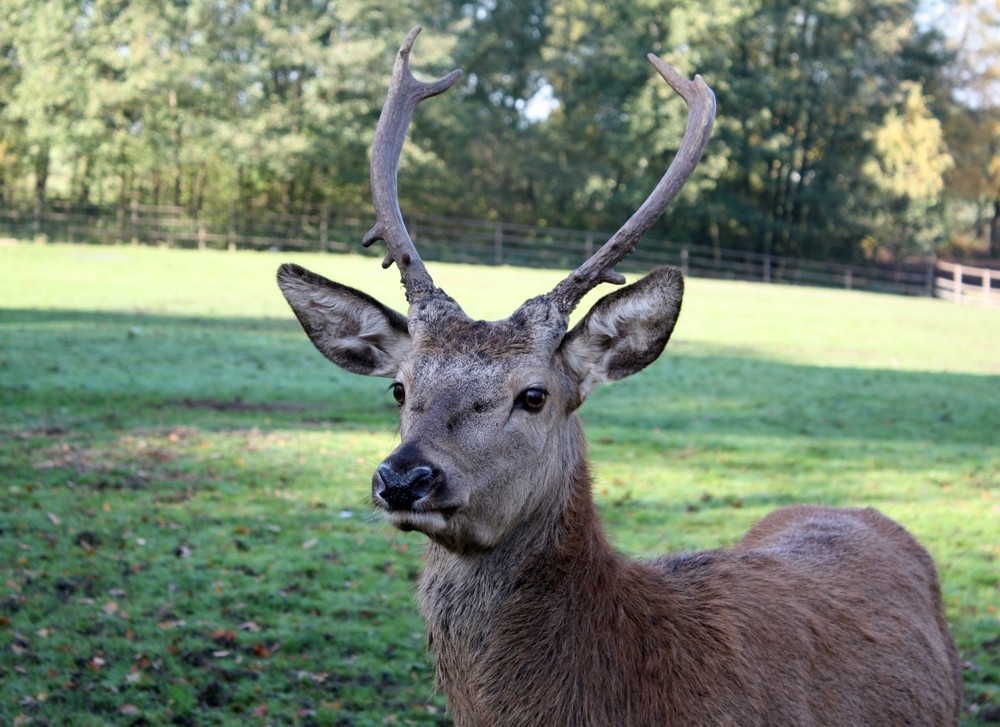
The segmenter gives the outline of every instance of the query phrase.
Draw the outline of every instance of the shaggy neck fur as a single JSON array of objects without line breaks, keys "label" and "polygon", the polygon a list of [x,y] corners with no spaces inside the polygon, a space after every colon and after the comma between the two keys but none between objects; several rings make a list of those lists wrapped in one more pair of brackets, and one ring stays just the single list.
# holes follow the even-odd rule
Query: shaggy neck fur
[{"label": "shaggy neck fur", "polygon": [[[564,471],[560,481],[537,485],[559,489],[559,506],[530,517],[495,550],[460,555],[431,543],[420,585],[421,608],[428,627],[429,644],[435,654],[438,687],[445,691],[456,725],[576,725],[606,723],[605,705],[615,701],[637,711],[634,715],[621,714],[619,724],[631,724],[643,705],[624,693],[620,699],[608,699],[608,674],[617,674],[614,682],[628,693],[630,670],[663,671],[664,663],[656,654],[663,646],[652,643],[663,633],[649,633],[625,651],[612,643],[620,633],[634,639],[633,628],[644,607],[637,588],[650,568],[621,559],[609,544],[593,503],[582,433],[575,415],[570,417],[569,437],[574,441],[570,477]],[[661,602],[670,592],[662,589],[650,598]],[[517,684],[518,699],[511,700],[511,684]]]}]

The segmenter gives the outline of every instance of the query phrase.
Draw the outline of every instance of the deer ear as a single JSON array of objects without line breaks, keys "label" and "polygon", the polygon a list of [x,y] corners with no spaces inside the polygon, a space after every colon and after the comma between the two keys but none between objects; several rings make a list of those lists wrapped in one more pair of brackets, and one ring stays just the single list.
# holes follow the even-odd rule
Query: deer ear
[{"label": "deer ear", "polygon": [[637,282],[601,298],[578,324],[564,338],[559,350],[568,367],[578,377],[582,397],[586,397],[598,383],[619,380],[639,371],[651,363],[660,355],[672,332],[680,310],[683,291],[683,277],[678,269],[666,267],[657,269]]},{"label": "deer ear", "polygon": [[370,376],[393,377],[401,361],[411,348],[406,316],[389,308],[362,292],[326,279],[294,264],[286,264],[279,268],[277,278],[279,286],[306,333],[319,351],[334,363],[351,372]]}]

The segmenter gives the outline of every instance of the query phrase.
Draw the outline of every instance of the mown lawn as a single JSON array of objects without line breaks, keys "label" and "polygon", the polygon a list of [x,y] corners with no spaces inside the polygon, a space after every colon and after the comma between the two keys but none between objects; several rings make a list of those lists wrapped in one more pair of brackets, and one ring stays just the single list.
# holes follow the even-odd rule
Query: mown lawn
[{"label": "mown lawn", "polygon": [[[298,724],[313,725],[449,724],[442,699],[432,693],[432,672],[413,598],[423,536],[394,533],[371,515],[367,501],[371,471],[394,445],[396,409],[385,381],[344,375],[315,352],[286,307],[272,279],[278,263],[293,260],[403,308],[396,271],[382,271],[374,258],[22,244],[0,250],[0,725]],[[602,511],[618,547],[635,555],[730,544],[755,520],[780,503],[811,502],[877,506],[910,528],[938,560],[950,618],[967,670],[966,724],[1000,723],[1000,313],[928,300],[695,279],[690,281],[681,320],[665,357],[639,376],[597,391],[581,410],[591,441]],[[434,279],[480,318],[504,317],[523,298],[551,288],[559,272],[430,265]]]}]

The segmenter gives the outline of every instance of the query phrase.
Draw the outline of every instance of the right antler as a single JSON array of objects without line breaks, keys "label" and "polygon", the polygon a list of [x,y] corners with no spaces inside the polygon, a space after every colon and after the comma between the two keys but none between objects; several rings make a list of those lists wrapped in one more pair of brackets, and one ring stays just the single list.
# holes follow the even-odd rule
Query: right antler
[{"label": "right antler", "polygon": [[417,25],[406,36],[400,48],[394,66],[389,91],[375,133],[372,150],[371,173],[372,192],[377,222],[361,241],[366,248],[379,239],[385,240],[388,251],[382,265],[387,269],[394,261],[399,269],[407,300],[411,304],[435,289],[433,282],[417,252],[413,242],[406,229],[398,203],[397,179],[400,155],[410,121],[417,105],[423,100],[448,90],[461,77],[461,70],[456,70],[433,82],[421,82],[415,79],[409,68],[409,55],[413,44],[422,27]]},{"label": "right antler", "polygon": [[648,54],[649,60],[664,79],[687,103],[689,112],[685,133],[677,153],[666,173],[646,201],[612,237],[592,256],[553,289],[549,296],[561,312],[568,316],[587,292],[604,282],[622,285],[626,280],[613,267],[634,250],[639,239],[652,225],[679,192],[699,162],[711,133],[716,109],[714,93],[698,74],[691,82],[653,54]]}]

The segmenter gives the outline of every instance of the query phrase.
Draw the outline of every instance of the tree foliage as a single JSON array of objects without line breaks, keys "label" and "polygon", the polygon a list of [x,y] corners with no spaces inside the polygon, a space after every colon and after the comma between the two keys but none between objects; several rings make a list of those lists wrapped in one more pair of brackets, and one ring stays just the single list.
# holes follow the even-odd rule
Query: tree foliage
[{"label": "tree foliage", "polygon": [[943,111],[947,142],[956,163],[949,175],[946,197],[950,210],[948,217],[955,237],[968,249],[976,249],[1000,257],[1000,3],[995,0],[952,0],[940,8],[939,25],[949,30],[944,41],[951,55],[945,74],[958,102]]},{"label": "tree foliage", "polygon": [[[598,230],[616,229],[642,201],[664,171],[683,133],[686,110],[644,59],[651,50],[689,74],[702,73],[719,96],[719,120],[703,164],[652,235],[766,253],[850,260],[883,249],[898,255],[936,247],[964,223],[948,210],[977,208],[980,238],[993,201],[1000,220],[1000,127],[992,99],[1000,69],[995,36],[984,35],[964,53],[953,52],[948,40],[916,23],[916,0],[768,0],[659,3],[652,0],[481,0],[453,3],[401,0],[391,6],[371,0],[186,0],[151,4],[129,0],[8,0],[0,13],[0,194],[9,199],[70,198],[79,202],[177,204],[216,219],[256,209],[366,217],[368,213],[368,152],[396,48],[407,28],[419,22],[426,27],[413,56],[416,75],[430,77],[460,66],[467,72],[455,90],[420,107],[401,163],[400,187],[404,210]],[[987,0],[951,0],[976,18],[990,17]]]},{"label": "tree foliage", "polygon": [[928,222],[936,218],[933,211],[940,201],[944,188],[944,174],[955,164],[946,147],[941,122],[930,113],[928,101],[919,84],[907,82],[901,86],[899,106],[890,108],[881,125],[873,134],[873,155],[862,169],[886,204],[876,219],[877,231],[896,248],[897,253],[912,251],[925,253],[933,250],[934,236],[941,233]]}]

